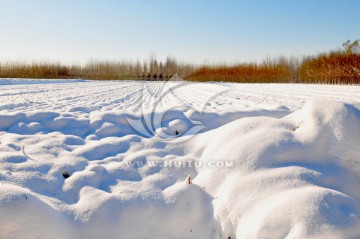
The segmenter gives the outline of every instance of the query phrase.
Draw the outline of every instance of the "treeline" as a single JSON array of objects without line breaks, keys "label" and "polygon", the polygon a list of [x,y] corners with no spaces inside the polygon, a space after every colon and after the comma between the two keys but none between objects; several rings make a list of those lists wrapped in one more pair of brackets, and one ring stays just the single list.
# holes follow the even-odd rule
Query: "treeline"
[{"label": "treeline", "polygon": [[197,65],[178,62],[175,58],[169,57],[163,62],[158,60],[153,56],[147,61],[142,62],[124,61],[90,61],[84,65],[66,65],[58,63],[51,63],[47,62],[39,63],[13,62],[0,63],[0,78],[77,78],[107,80],[135,79],[152,80],[167,80],[176,73],[182,78],[192,81],[219,81],[249,83],[313,83],[336,84],[360,84],[360,49],[359,40],[353,41],[346,41],[341,48],[330,52],[302,58],[302,59],[291,57],[266,58],[262,63],[253,63],[226,65]]},{"label": "treeline", "polygon": [[105,80],[142,79],[147,80],[167,80],[176,73],[181,77],[185,78],[196,70],[196,66],[192,64],[181,63],[172,57],[168,57],[165,62],[158,62],[155,57],[151,57],[150,60],[142,62],[138,61],[134,62],[130,61],[99,61],[93,60],[88,62],[84,65],[65,65],[57,62],[53,63],[49,62],[40,62],[30,63],[21,61],[0,63],[0,78],[40,78],[47,79],[60,78],[64,79],[77,78]]},{"label": "treeline", "polygon": [[326,53],[319,54],[315,56],[304,57],[303,59],[281,57],[273,59],[267,59],[261,63],[257,64],[241,64],[229,66],[225,65],[203,66],[192,74],[188,76],[188,80],[199,81],[207,81],[212,80],[232,82],[255,83],[307,83],[330,84],[360,84],[360,49],[359,40],[349,41],[344,42],[342,48]]},{"label": "treeline", "polygon": [[343,49],[342,49],[325,54],[320,54],[315,57],[309,57],[304,59],[298,70],[301,82],[308,83],[315,83],[338,84],[360,84],[360,52],[359,39],[353,42],[349,41],[343,43]]},{"label": "treeline", "polygon": [[230,66],[226,65],[222,65],[202,66],[192,74],[187,77],[188,80],[195,81],[207,81],[212,80],[228,82],[251,83],[267,83],[271,82],[276,83],[293,82],[297,82],[297,69],[299,62],[296,58],[290,58],[280,57],[273,59],[267,59],[260,64],[251,63],[249,64],[241,64]]}]

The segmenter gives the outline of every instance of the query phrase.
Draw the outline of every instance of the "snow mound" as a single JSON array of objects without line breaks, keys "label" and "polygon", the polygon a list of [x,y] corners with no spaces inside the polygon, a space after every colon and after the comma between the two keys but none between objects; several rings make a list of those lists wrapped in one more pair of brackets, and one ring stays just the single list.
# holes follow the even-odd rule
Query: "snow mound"
[{"label": "snow mound", "polygon": [[261,238],[271,235],[275,238],[331,238],[336,230],[341,238],[346,238],[348,230],[359,225],[360,201],[360,191],[358,187],[360,180],[360,150],[358,146],[360,142],[360,111],[352,106],[341,103],[328,101],[314,101],[309,103],[302,109],[282,119],[266,118],[262,117],[258,118],[244,119],[233,122],[221,128],[221,136],[214,131],[209,133],[215,138],[206,144],[200,160],[208,161],[220,159],[227,155],[226,159],[234,162],[234,169],[227,170],[200,169],[194,183],[205,186],[208,192],[216,198],[213,202],[215,211],[215,218],[220,222],[225,235],[229,235],[233,238]]},{"label": "snow mound", "polygon": [[[68,101],[67,95],[63,95],[47,110],[0,110],[0,238],[68,238],[128,238],[215,238],[287,238],[358,238],[360,221],[360,147],[360,109],[355,105],[332,100],[310,100],[298,109],[293,110],[294,104],[278,103],[252,107],[261,103],[246,101],[246,106],[235,111],[228,109],[238,96],[233,91],[210,101],[210,111],[198,112],[191,107],[175,108],[165,111],[165,107],[153,112],[145,110],[142,116],[129,109],[138,103],[131,96],[121,97],[132,87],[137,90],[138,84],[115,83],[105,87],[99,83],[91,83],[86,87],[105,90],[106,94],[97,92],[85,99],[98,101],[98,96],[105,97],[103,105],[82,105],[81,96],[77,96],[78,104]],[[185,96],[189,98],[194,96],[180,89],[160,103],[164,106]],[[129,110],[120,106],[111,110],[107,108],[113,101],[124,102]],[[198,86],[199,95],[208,93],[212,87]],[[159,124],[148,123],[152,116],[162,118]],[[189,101],[203,104],[199,96]],[[169,137],[157,137],[159,132]],[[149,101],[144,102],[152,108],[149,96]],[[64,101],[66,110],[60,107]],[[193,127],[202,127],[194,131]],[[131,94],[138,94],[133,89]],[[144,134],[141,127],[149,134]]]}]

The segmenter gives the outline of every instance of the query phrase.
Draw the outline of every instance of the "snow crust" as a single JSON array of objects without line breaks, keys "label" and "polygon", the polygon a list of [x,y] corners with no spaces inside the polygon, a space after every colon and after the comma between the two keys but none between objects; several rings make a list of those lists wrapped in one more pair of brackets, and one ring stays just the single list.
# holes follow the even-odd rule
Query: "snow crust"
[{"label": "snow crust", "polygon": [[[360,236],[359,224],[360,210],[360,87],[307,85],[204,83],[193,84],[180,82],[100,82],[92,81],[38,84],[26,84],[27,80],[6,80],[8,84],[0,87],[0,238],[53,238],[228,238],[356,238]],[[186,182],[189,175],[193,184]],[[18,81],[24,83],[14,85]]]}]

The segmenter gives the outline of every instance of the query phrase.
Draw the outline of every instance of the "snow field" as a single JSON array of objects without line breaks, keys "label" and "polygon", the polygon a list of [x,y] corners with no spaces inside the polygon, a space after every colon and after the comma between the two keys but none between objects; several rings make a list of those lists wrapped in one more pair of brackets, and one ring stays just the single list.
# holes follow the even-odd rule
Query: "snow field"
[{"label": "snow field", "polygon": [[[83,81],[67,83],[23,80],[14,85],[11,79],[6,79],[0,89],[0,238],[67,238],[269,238],[355,238],[359,236],[360,196],[360,147],[360,87],[307,85],[187,83],[173,82],[169,83],[120,81],[107,82]],[[203,167],[166,167],[151,162],[171,162],[175,161],[205,162]],[[210,162],[232,162],[231,167],[208,167]],[[188,175],[192,180],[192,184],[186,184]]]}]

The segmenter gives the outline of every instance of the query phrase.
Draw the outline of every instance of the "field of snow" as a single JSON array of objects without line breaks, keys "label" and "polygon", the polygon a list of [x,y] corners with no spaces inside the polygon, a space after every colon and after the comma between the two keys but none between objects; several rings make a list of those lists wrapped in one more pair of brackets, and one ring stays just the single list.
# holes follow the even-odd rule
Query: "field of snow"
[{"label": "field of snow", "polygon": [[197,238],[201,239],[280,238],[360,238],[360,86],[303,85],[289,84],[252,84],[124,81],[42,80],[0,79],[0,239],[16,238],[115,239],[163,238],[170,239]]}]

